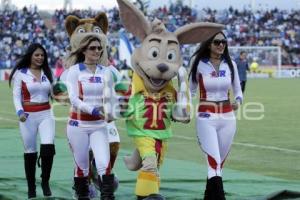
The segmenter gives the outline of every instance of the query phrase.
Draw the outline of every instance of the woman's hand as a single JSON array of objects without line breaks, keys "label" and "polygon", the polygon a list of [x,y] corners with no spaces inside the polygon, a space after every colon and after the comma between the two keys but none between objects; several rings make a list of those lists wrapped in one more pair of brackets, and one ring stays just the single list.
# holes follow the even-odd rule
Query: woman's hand
[{"label": "woman's hand", "polygon": [[27,119],[27,117],[25,113],[23,113],[19,116],[19,120],[22,122],[25,122]]},{"label": "woman's hand", "polygon": [[104,117],[104,112],[103,107],[95,107],[92,112],[92,116],[97,117]]},{"label": "woman's hand", "polygon": [[240,103],[236,101],[233,103],[232,104],[232,108],[235,112],[236,109],[237,111],[240,106]]}]

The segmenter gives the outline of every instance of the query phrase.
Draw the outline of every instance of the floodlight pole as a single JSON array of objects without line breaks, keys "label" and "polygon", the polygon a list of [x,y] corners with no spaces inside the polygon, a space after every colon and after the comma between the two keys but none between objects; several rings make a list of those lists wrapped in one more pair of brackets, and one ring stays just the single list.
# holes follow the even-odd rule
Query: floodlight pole
[{"label": "floodlight pole", "polygon": [[277,58],[278,62],[277,60],[278,65],[277,69],[278,67],[278,77],[281,78],[281,76],[282,72],[281,74],[282,64],[281,51],[281,47],[277,46],[277,52],[278,50]]}]

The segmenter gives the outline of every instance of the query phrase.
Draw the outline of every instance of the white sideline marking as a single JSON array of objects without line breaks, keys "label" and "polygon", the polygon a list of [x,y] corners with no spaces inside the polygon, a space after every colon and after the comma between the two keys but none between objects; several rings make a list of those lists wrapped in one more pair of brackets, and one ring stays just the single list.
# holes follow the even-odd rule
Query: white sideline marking
[{"label": "white sideline marking", "polygon": [[[300,151],[298,150],[289,149],[276,147],[270,146],[259,145],[247,143],[244,143],[234,142],[233,145],[248,147],[254,148],[258,148],[262,149],[271,150],[280,151],[290,153],[300,153]],[[174,138],[176,138],[188,140],[195,140],[196,138],[189,137],[185,136],[174,136]]]},{"label": "white sideline marking", "polygon": [[11,119],[0,117],[0,120],[8,121],[15,122],[19,122],[19,120]]},{"label": "white sideline marking", "polygon": [[[276,147],[270,146],[258,145],[254,144],[244,143],[234,142],[233,145],[248,147],[254,148],[258,148],[262,149],[271,150],[280,151],[290,153],[300,153],[300,151],[298,150],[289,149]],[[174,135],[173,137],[175,138],[187,140],[197,140],[196,135],[195,138],[186,136],[182,136]],[[127,129],[123,128],[117,128],[120,130],[124,131]]]},{"label": "white sideline marking", "polygon": [[[272,146],[256,145],[257,144],[244,143],[234,142],[233,145],[242,146],[246,147],[257,148],[269,150],[280,151],[290,153],[300,153],[300,151],[298,150],[289,149],[276,147]],[[196,136],[195,138],[191,137],[184,136],[180,136],[174,135],[176,136],[172,136],[175,138],[187,140],[196,140]],[[1,120],[9,121],[18,122],[18,120],[4,118],[0,117],[0,121]],[[117,126],[118,130],[126,131],[126,128],[120,127],[118,127]]]},{"label": "white sideline marking", "polygon": [[245,143],[232,143],[235,145],[250,147],[257,148],[265,149],[270,150],[281,151],[291,153],[300,153],[300,151],[298,150],[289,149],[276,147],[270,146],[266,146],[253,144]]},{"label": "white sideline marking", "polygon": [[14,112],[9,112],[1,111],[0,114],[14,115],[15,115]]},{"label": "white sideline marking", "polygon": [[172,137],[176,138],[188,140],[197,140],[196,135],[195,138],[184,136],[179,136],[175,135]]}]

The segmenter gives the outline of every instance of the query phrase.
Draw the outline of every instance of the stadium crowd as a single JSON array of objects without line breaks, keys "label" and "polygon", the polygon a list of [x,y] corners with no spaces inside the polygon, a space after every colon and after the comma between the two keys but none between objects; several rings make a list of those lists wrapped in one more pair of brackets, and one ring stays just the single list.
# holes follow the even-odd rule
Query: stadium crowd
[{"label": "stadium crowd", "polygon": [[[270,10],[258,10],[254,12],[246,9],[242,10],[236,10],[232,8],[224,10],[213,10],[209,8],[199,11],[184,5],[179,1],[175,4],[171,3],[168,7],[164,6],[147,13],[150,19],[156,17],[163,20],[167,28],[171,31],[184,24],[199,21],[215,22],[225,24],[228,41],[230,46],[280,46],[282,51],[282,64],[300,66],[300,11],[289,11],[276,9]],[[72,14],[81,17],[93,17],[100,11],[96,10],[74,10],[70,13],[65,10],[56,10],[50,18],[42,17],[37,7],[25,7],[20,10],[5,10],[0,13],[0,68],[9,68],[13,67],[16,61],[30,42],[39,42],[46,48],[49,53],[49,64],[54,67],[57,64],[61,64],[60,58],[64,55],[69,44],[69,40],[64,27],[64,20],[67,15]],[[112,64],[119,66],[125,66],[118,58],[119,31],[123,29],[119,17],[118,8],[111,8],[113,9],[103,10],[108,15],[110,28],[108,33],[110,58]],[[187,65],[190,55],[190,49],[186,45],[182,49],[184,56],[184,64]],[[128,35],[134,46],[140,44],[133,36]]]}]

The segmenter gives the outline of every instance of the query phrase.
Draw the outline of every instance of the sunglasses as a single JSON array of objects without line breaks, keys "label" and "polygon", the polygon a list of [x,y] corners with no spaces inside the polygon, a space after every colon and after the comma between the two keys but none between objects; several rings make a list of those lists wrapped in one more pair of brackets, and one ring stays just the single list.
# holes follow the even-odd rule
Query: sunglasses
[{"label": "sunglasses", "polygon": [[221,43],[223,46],[227,45],[227,40],[226,39],[218,40],[220,39],[216,39],[211,42],[216,46],[219,46]]},{"label": "sunglasses", "polygon": [[90,46],[86,49],[93,51],[95,51],[97,49],[99,51],[101,51],[102,47],[100,46]]}]

